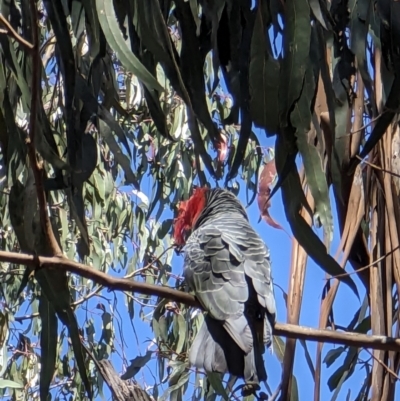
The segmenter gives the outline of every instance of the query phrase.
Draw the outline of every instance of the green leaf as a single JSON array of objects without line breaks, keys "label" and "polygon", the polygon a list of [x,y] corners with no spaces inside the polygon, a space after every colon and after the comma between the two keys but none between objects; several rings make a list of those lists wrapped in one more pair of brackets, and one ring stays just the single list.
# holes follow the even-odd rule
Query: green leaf
[{"label": "green leaf", "polygon": [[326,365],[328,367],[330,367],[342,354],[345,350],[346,348],[343,346],[339,346],[341,347],[334,348],[328,351],[323,361]]},{"label": "green leaf", "polygon": [[[4,159],[7,169],[8,182],[7,183],[10,188],[17,180],[24,167],[24,162],[26,151],[26,147],[24,143],[24,135],[21,135],[21,130],[17,127],[13,109],[7,91],[8,84],[6,80],[4,68],[0,67],[0,123],[1,133],[0,139],[4,145],[7,144],[7,149],[4,149]],[[14,140],[9,140],[7,139],[12,136]]]},{"label": "green leaf", "polygon": [[277,336],[273,336],[273,346],[274,352],[281,364],[282,363],[283,363],[284,354],[285,350],[285,343],[283,339]]},{"label": "green leaf", "polygon": [[309,60],[311,32],[310,13],[310,7],[307,0],[288,0],[285,4],[286,6],[285,21],[283,37],[284,58],[281,65],[280,75],[279,98],[279,105],[280,125],[282,129],[290,126],[290,116],[294,105],[300,97],[303,87],[304,78]]},{"label": "green leaf", "polygon": [[[190,101],[191,105],[196,116],[201,123],[207,129],[207,134],[214,143],[219,140],[220,136],[219,132],[210,115],[206,99],[203,68],[204,60],[200,50],[201,44],[200,39],[196,33],[196,26],[189,3],[183,0],[179,0],[175,2],[175,15],[180,24],[182,44],[179,61],[181,69],[182,79],[185,84],[190,100],[185,96],[184,98],[186,102]],[[190,109],[188,111],[190,116]]]},{"label": "green leaf", "polygon": [[[105,108],[102,104],[100,104],[93,94],[92,89],[84,78],[80,74],[76,74],[76,79],[77,85],[75,89],[75,94],[85,105],[86,112],[90,114],[94,114],[98,116],[101,120],[109,126],[110,130],[112,130],[119,140],[124,146],[128,157],[130,154],[130,148],[125,131],[122,128],[110,111]],[[88,139],[85,140],[88,142]]]},{"label": "green leaf", "polygon": [[336,390],[332,400],[336,399],[337,395],[345,381],[353,374],[356,365],[357,353],[351,352],[345,360],[342,366],[340,367],[332,374],[327,383],[330,391]]},{"label": "green leaf", "polygon": [[108,0],[96,0],[96,4],[97,12],[100,24],[106,38],[110,46],[116,53],[123,66],[128,70],[137,76],[137,78],[143,82],[148,88],[163,92],[163,88],[140,61],[131,51],[124,39],[118,24],[113,7],[113,3]]},{"label": "green leaf", "polygon": [[8,70],[14,75],[16,83],[21,91],[21,99],[24,111],[27,112],[30,110],[31,92],[28,84],[26,80],[26,75],[22,70],[19,62],[18,61],[16,50],[14,46],[11,42],[11,39],[5,35],[1,35],[0,40],[0,48],[2,52],[7,58],[7,62],[10,68]]},{"label": "green leaf", "polygon": [[169,387],[159,399],[159,401],[166,401],[172,392],[177,390],[184,386],[188,381],[189,379],[190,373],[189,371],[182,373],[177,382],[177,383]]},{"label": "green leaf", "polygon": [[41,295],[39,299],[39,313],[42,324],[42,328],[40,336],[41,358],[40,381],[40,397],[41,401],[47,401],[51,383],[52,381],[56,365],[58,334],[58,321],[54,308],[45,296]]},{"label": "green leaf", "polygon": [[9,337],[9,315],[4,313],[0,312],[0,376],[1,378],[7,370],[8,360],[7,349]]},{"label": "green leaf", "polygon": [[[313,55],[312,50],[317,54],[317,60],[312,61],[316,64],[319,59],[320,67],[320,76],[323,84],[323,88],[326,94],[326,98],[329,117],[329,130],[323,130],[326,134],[330,133],[326,141],[335,144],[336,142],[336,131],[344,127],[336,127],[336,118],[335,113],[337,104],[331,80],[331,66],[326,58],[327,46],[326,39],[322,27],[317,26],[314,32],[313,41],[311,45],[312,49],[309,56]],[[327,155],[331,165],[331,174],[333,185],[335,188],[335,192],[340,200],[342,197],[342,184],[340,158],[334,145],[331,150]]]},{"label": "green leaf", "polygon": [[[333,237],[333,219],[330,202],[326,175],[323,169],[323,161],[314,144],[314,138],[309,136],[315,132],[311,129],[312,113],[311,107],[314,103],[316,93],[317,81],[320,69],[319,65],[313,66],[310,58],[303,62],[303,68],[305,72],[300,96],[297,100],[291,113],[290,117],[291,125],[295,128],[296,142],[297,146],[302,158],[308,185],[315,202],[315,207],[316,211],[315,216],[323,225],[325,237],[327,239],[328,249]],[[316,37],[316,31],[312,30],[313,36]]]},{"label": "green leaf", "polygon": [[137,188],[139,188],[137,178],[135,174],[132,170],[132,165],[130,160],[128,156],[122,152],[117,142],[114,137],[110,126],[101,120],[99,122],[99,132],[103,137],[111,151],[112,151],[116,161],[122,168],[124,171],[126,179],[125,184],[133,184]]},{"label": "green leaf", "polygon": [[91,45],[89,49],[90,54],[93,59],[99,54],[102,39],[104,40],[104,37],[102,38],[100,32],[100,27],[95,5],[96,0],[82,0],[82,4],[85,10],[85,16],[88,23],[86,24],[87,34],[91,41],[90,40]]},{"label": "green leaf", "polygon": [[[331,391],[336,390],[334,395],[332,399],[335,400],[344,382],[350,378],[354,372],[357,365],[358,357],[360,349],[353,347],[349,347],[345,358],[342,364],[331,376],[328,380],[328,385]],[[366,317],[357,327],[354,331],[363,333],[367,331],[370,323],[369,317]]]},{"label": "green leaf", "polygon": [[[385,112],[380,114],[371,134],[368,138],[360,154],[360,158],[362,159],[367,156],[379,141],[385,133],[387,129],[392,121],[400,105],[400,75],[396,75],[391,87],[389,94],[384,107]],[[355,171],[355,166],[359,164],[359,159],[355,159],[353,162],[353,167],[352,171]]]},{"label": "green leaf", "polygon": [[312,377],[315,378],[315,370],[313,362],[310,354],[308,349],[306,341],[301,339],[299,341],[303,348],[305,353],[306,360],[310,370]]},{"label": "green leaf", "polygon": [[213,372],[207,372],[207,377],[211,385],[217,394],[221,396],[225,401],[228,401],[229,399],[228,395],[222,383],[221,375],[217,373]]},{"label": "green leaf", "polygon": [[164,220],[159,228],[157,233],[157,237],[161,240],[168,234],[171,228],[173,223],[173,219],[168,219]]},{"label": "green leaf", "polygon": [[299,401],[299,395],[297,381],[296,377],[293,375],[292,374],[291,387],[291,395],[290,400],[293,401]]},{"label": "green leaf", "polygon": [[168,378],[168,382],[170,386],[171,387],[175,385],[179,382],[180,378],[187,367],[187,363],[177,360],[173,361],[170,361],[168,365],[168,366],[172,368],[172,370]]},{"label": "green leaf", "polygon": [[43,269],[36,272],[35,277],[45,295],[56,311],[58,317],[67,328],[71,339],[74,356],[81,378],[89,397],[92,395],[91,386],[88,377],[86,369],[80,335],[77,321],[70,304],[70,293],[66,273],[62,271],[54,269]]},{"label": "green leaf", "polygon": [[[328,28],[326,22],[327,20],[328,22],[328,15],[329,13],[325,2],[321,2],[318,0],[309,0],[309,3],[313,13],[315,17],[323,27],[327,30]],[[322,5],[323,7],[320,6]]]},{"label": "green leaf", "polygon": [[179,355],[183,349],[184,345],[186,341],[187,333],[187,324],[182,314],[177,314],[176,317],[176,323],[178,327],[178,339],[176,347],[176,351]]},{"label": "green leaf", "polygon": [[[338,279],[348,285],[359,298],[357,287],[350,275],[343,275],[344,271],[327,251],[325,246],[300,214],[302,206],[307,204],[301,184],[299,175],[294,161],[292,161],[291,166],[286,179],[282,184],[282,197],[285,208],[285,213],[293,234],[300,244],[311,258],[327,273],[334,277],[338,275]],[[276,164],[279,175],[289,159],[282,137],[278,137],[276,148]]]},{"label": "green leaf", "polygon": [[333,219],[329,195],[328,186],[325,173],[323,169],[321,157],[314,145],[309,142],[308,136],[308,132],[306,131],[297,134],[297,144],[302,158],[309,187],[315,202],[315,210],[316,208],[315,218],[319,218],[323,226],[325,235],[329,245],[333,238]]},{"label": "green leaf", "polygon": [[153,313],[152,326],[153,331],[156,338],[160,338],[165,341],[167,341],[166,340],[168,336],[167,331],[168,333],[168,328],[166,323],[164,314],[165,310],[165,306],[167,302],[168,301],[164,299],[158,304]]},{"label": "green leaf", "polygon": [[92,396],[92,392],[91,385],[88,378],[85,361],[84,360],[84,349],[82,345],[79,330],[77,321],[75,316],[71,308],[67,309],[68,318],[68,322],[67,324],[69,335],[71,339],[75,359],[81,379],[84,385],[85,389],[90,399]]},{"label": "green leaf", "polygon": [[105,311],[102,315],[102,332],[101,339],[108,345],[112,346],[113,344],[114,328],[113,330],[112,316],[110,313],[106,312]]},{"label": "green leaf", "polygon": [[20,389],[24,388],[24,385],[11,380],[0,378],[0,388],[2,389],[11,388],[16,389]]},{"label": "green leaf", "polygon": [[79,132],[75,128],[75,118],[77,114],[73,106],[76,81],[75,57],[70,32],[70,27],[67,21],[67,16],[64,11],[62,3],[57,1],[46,1],[44,4],[47,14],[49,20],[53,29],[55,37],[57,41],[59,64],[61,71],[64,96],[64,109],[65,117],[64,122],[66,126],[65,130],[68,146],[68,160],[71,168],[76,169],[75,159],[78,151],[77,145]]},{"label": "green leaf", "polygon": [[96,167],[98,160],[97,158],[98,154],[97,144],[95,138],[90,134],[83,134],[81,140],[81,150],[78,150],[76,157],[75,171],[72,172],[71,176],[73,185],[78,187],[88,180],[92,175]]},{"label": "green leaf", "polygon": [[120,376],[122,380],[127,380],[133,378],[140,370],[143,367],[149,362],[152,356],[152,351],[147,351],[145,355],[143,356],[137,356],[136,358],[132,359],[124,374]]},{"label": "green leaf", "polygon": [[372,82],[368,69],[367,54],[367,42],[369,26],[371,17],[374,14],[369,11],[369,0],[351,0],[349,3],[349,8],[351,11],[351,20],[350,27],[351,31],[350,42],[350,48],[356,57],[358,70],[360,73],[366,90],[368,94],[368,99],[372,106],[373,114],[377,113],[376,99]]},{"label": "green leaf", "polygon": [[279,105],[277,101],[279,84],[279,71],[280,69],[279,62],[273,58],[269,43],[267,38],[266,27],[263,20],[261,8],[263,7],[263,3],[259,1],[258,5],[256,19],[252,37],[249,73],[250,97],[250,112],[255,125],[263,128],[267,131],[267,135],[271,135],[278,132],[279,122],[278,107]]}]

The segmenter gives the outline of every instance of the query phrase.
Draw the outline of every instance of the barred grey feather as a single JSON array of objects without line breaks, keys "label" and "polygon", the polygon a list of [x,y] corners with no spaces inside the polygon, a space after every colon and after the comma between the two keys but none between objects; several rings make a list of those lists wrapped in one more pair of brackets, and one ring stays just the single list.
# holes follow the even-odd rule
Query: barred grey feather
[{"label": "barred grey feather", "polygon": [[197,367],[222,373],[228,372],[244,379],[246,383],[258,383],[266,380],[266,372],[262,355],[266,346],[271,346],[272,338],[272,328],[275,322],[276,310],[268,249],[260,237],[250,225],[244,208],[232,193],[221,189],[213,189],[206,192],[206,204],[198,219],[184,248],[184,274],[186,281],[208,314],[191,348],[189,359],[190,363]]}]

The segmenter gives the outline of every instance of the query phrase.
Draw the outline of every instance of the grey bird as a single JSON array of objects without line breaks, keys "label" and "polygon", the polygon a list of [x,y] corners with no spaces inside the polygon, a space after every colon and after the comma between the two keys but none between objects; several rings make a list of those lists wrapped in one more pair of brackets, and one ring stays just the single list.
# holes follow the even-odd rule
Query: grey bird
[{"label": "grey bird", "polygon": [[243,394],[255,393],[260,388],[259,383],[266,381],[267,375],[262,354],[272,345],[272,332],[275,321],[276,309],[268,247],[250,225],[246,211],[234,194],[223,189],[196,188],[190,200],[180,203],[179,210],[174,226],[174,239],[177,246],[183,246],[184,260],[184,276],[186,283],[206,312],[205,320],[192,344],[189,354],[189,364],[210,372],[229,373],[244,379]]}]

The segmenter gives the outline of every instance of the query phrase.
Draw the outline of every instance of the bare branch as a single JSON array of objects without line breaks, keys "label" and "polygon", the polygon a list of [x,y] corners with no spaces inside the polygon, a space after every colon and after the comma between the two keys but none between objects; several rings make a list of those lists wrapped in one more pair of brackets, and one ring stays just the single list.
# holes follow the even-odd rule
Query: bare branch
[{"label": "bare branch", "polygon": [[31,53],[34,48],[34,47],[30,42],[26,40],[17,33],[9,22],[4,16],[0,14],[0,21],[2,25],[6,28],[6,30],[5,34],[12,37],[29,51],[30,51]]},{"label": "bare branch", "polygon": [[131,384],[124,380],[122,380],[115,370],[111,362],[111,361],[105,359],[97,360],[96,358],[87,347],[83,345],[84,348],[96,366],[102,377],[109,387],[116,401],[123,401],[127,400],[132,401],[151,401],[152,399],[145,391],[136,384]]},{"label": "bare branch", "polygon": [[[202,308],[195,297],[187,293],[165,286],[154,285],[135,281],[128,279],[112,277],[89,266],[61,257],[56,256],[52,257],[46,257],[2,251],[0,251],[0,262],[5,262],[17,264],[21,264],[38,268],[55,268],[68,271],[91,280],[111,290],[118,291],[124,291],[162,297],[180,303],[195,307]],[[351,332],[340,332],[323,329],[316,329],[308,327],[282,323],[276,323],[274,330],[274,334],[290,338],[321,342],[373,349],[399,351],[400,349],[400,339],[385,336],[369,335]]]},{"label": "bare branch", "polygon": [[384,350],[390,350],[399,352],[400,348],[400,339],[385,336],[360,334],[355,332],[342,332],[325,329],[316,329],[308,327],[281,323],[276,323],[274,330],[274,334],[290,338],[300,339],[325,343],[338,344],[360,348]]},{"label": "bare branch", "polygon": [[54,255],[62,255],[62,252],[54,235],[49,216],[47,212],[47,203],[43,183],[43,167],[38,162],[36,156],[35,142],[38,108],[38,97],[40,92],[41,64],[39,44],[38,25],[38,15],[35,0],[30,0],[32,32],[33,43],[31,51],[32,59],[31,103],[29,127],[29,137],[27,140],[28,153],[31,167],[34,173],[36,189],[39,206],[40,220],[44,233]]},{"label": "bare branch", "polygon": [[374,356],[374,354],[368,350],[366,350],[371,356],[374,360],[375,360],[388,372],[392,375],[394,379],[399,380],[400,380],[400,377],[382,361]]},{"label": "bare branch", "polygon": [[359,156],[357,154],[356,158],[363,162],[365,164],[376,170],[378,170],[388,174],[395,177],[400,178],[400,175],[394,172],[381,167],[368,161],[363,159]]}]

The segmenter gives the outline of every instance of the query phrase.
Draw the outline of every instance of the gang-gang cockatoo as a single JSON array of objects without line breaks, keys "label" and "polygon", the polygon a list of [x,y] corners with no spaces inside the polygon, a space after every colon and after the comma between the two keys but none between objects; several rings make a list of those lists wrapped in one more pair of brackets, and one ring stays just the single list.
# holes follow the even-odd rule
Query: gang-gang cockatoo
[{"label": "gang-gang cockatoo", "polygon": [[253,393],[260,388],[259,383],[267,379],[263,358],[264,348],[272,345],[272,328],[275,322],[276,309],[268,249],[260,237],[250,225],[246,211],[236,196],[227,190],[217,188],[211,189],[203,187],[195,189],[189,200],[180,203],[178,214],[174,226],[174,239],[177,246],[183,246],[184,258],[184,276],[186,282],[206,312],[205,320],[192,344],[189,354],[189,364],[210,372],[228,373],[243,378],[245,382],[243,393]]}]

